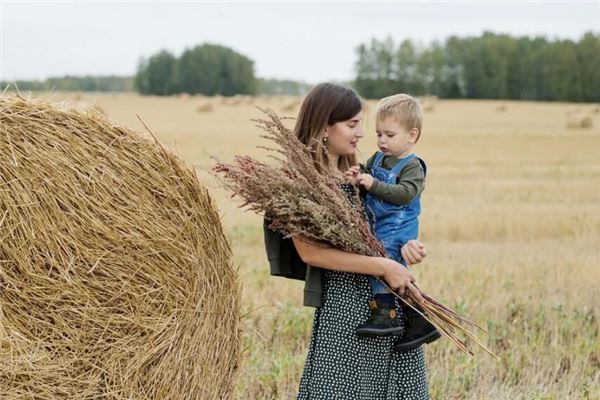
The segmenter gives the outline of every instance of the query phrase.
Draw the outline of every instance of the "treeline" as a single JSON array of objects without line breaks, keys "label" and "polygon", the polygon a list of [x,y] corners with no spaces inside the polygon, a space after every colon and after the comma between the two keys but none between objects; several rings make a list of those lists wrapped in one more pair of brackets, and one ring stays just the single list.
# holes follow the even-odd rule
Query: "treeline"
[{"label": "treeline", "polygon": [[[420,45],[409,39],[396,44],[392,39],[378,40],[357,47],[356,75],[352,85],[364,98],[380,98],[394,93],[405,92],[417,95],[432,95],[444,98],[469,98],[600,102],[600,34],[587,33],[578,40],[550,40],[544,37],[516,37],[486,32],[477,37],[449,37],[443,42]],[[254,61],[226,47],[213,44],[203,44],[186,50],[178,58],[165,49],[141,61],[135,76],[69,76],[49,78],[43,81],[23,80],[15,82],[19,90],[45,91],[49,90],[70,91],[137,91],[142,94],[171,95],[180,93],[231,96],[238,94],[259,95],[285,94],[290,95],[303,95],[311,88],[310,84],[289,80],[266,79],[256,78],[254,74]],[[0,83],[2,90],[8,85],[14,88],[14,82],[4,81]]]},{"label": "treeline", "polygon": [[394,93],[403,92],[419,95],[433,95],[445,98],[469,98],[600,102],[600,34],[586,33],[579,41],[565,40],[549,40],[543,37],[515,37],[487,32],[478,37],[450,37],[443,43],[435,42],[427,46],[420,46],[408,39],[397,44],[391,39],[375,40],[357,47],[356,75],[354,86],[364,98],[380,98]]},{"label": "treeline", "polygon": [[3,89],[9,86],[9,89],[24,91],[48,91],[52,90],[63,91],[86,91],[117,92],[130,91],[134,90],[133,81],[133,77],[129,76],[67,76],[61,77],[53,77],[42,80],[30,80],[4,81],[0,82],[0,87]]},{"label": "treeline", "polygon": [[256,90],[256,80],[254,74],[254,64],[252,60],[226,47],[212,44],[203,44],[184,51],[182,55],[178,58],[168,51],[164,50],[148,58],[142,60],[134,80],[135,87],[140,94],[169,95],[181,93],[230,96],[238,94],[254,94]]},{"label": "treeline", "polygon": [[[85,76],[81,77],[71,76],[65,76],[63,77],[54,77],[43,80],[32,80],[0,81],[0,87],[2,90],[8,86],[10,90],[14,91],[18,88],[21,91],[49,91],[54,90],[58,91],[123,92],[135,91],[134,82],[135,76]],[[313,85],[304,82],[289,80],[270,79],[256,78],[256,95],[293,95],[300,96],[306,94]]]},{"label": "treeline", "polygon": [[291,80],[269,79],[265,79],[257,78],[256,95],[290,95],[301,96],[306,94],[311,89],[313,85],[308,83]]}]

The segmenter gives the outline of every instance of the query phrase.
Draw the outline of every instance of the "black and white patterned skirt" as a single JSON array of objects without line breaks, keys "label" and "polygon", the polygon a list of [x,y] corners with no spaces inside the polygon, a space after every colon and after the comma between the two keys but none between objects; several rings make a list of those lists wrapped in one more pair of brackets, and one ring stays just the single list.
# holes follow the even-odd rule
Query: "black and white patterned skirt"
[{"label": "black and white patterned skirt", "polygon": [[371,291],[367,276],[359,274],[334,271],[324,271],[323,306],[315,310],[312,335],[297,399],[302,400],[331,400],[335,399],[354,400],[387,400],[406,399],[425,400],[429,399],[424,353],[422,348],[404,353],[394,352],[394,337],[374,338],[361,338],[355,334],[356,327],[367,320],[370,314],[368,302],[371,298]]}]

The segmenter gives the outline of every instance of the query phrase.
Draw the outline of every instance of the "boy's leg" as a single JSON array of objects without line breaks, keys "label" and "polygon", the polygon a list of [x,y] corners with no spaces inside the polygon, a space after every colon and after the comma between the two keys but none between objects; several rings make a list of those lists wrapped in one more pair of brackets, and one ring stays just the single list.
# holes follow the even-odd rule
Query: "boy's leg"
[{"label": "boy's leg", "polygon": [[[395,344],[395,350],[399,352],[404,352],[412,350],[419,347],[424,344],[430,343],[440,338],[441,334],[434,325],[433,325],[420,314],[409,306],[402,304],[402,313],[404,317],[405,325],[405,332],[404,336],[398,339]],[[424,313],[424,310],[418,306],[414,306],[419,312]]]},{"label": "boy's leg", "polygon": [[[383,285],[381,281],[375,277],[369,277],[369,278],[373,294],[375,299],[378,299],[389,307],[396,307],[396,296],[389,291],[387,287]],[[389,257],[400,263],[406,267],[406,263],[402,259],[400,252],[400,247],[398,243],[390,242],[386,242],[385,239],[383,243]]]},{"label": "boy's leg", "polygon": [[378,300],[382,303],[388,306],[392,307],[394,303],[394,296],[382,282],[377,278],[369,275],[369,280],[374,298]]},{"label": "boy's leg", "polygon": [[[418,312],[398,299],[399,306],[405,322],[405,334],[395,342],[395,350],[401,352],[405,352],[419,347],[424,344],[432,342],[440,338],[441,334],[433,325],[422,316],[419,312],[424,313],[424,311],[419,305],[415,306]],[[407,263],[402,258],[398,248],[398,257],[396,260],[408,269]]]},{"label": "boy's leg", "polygon": [[369,306],[371,311],[371,315],[365,323],[358,326],[356,331],[357,335],[364,337],[371,337],[397,335],[401,335],[404,330],[399,320],[393,295],[381,281],[374,277],[369,277],[374,299],[369,302]]}]

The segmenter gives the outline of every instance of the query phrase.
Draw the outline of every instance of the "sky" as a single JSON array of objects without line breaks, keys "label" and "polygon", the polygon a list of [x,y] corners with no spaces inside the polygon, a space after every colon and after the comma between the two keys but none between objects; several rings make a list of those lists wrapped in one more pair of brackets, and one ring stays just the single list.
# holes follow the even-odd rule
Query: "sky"
[{"label": "sky", "polygon": [[425,45],[434,40],[443,40],[451,35],[479,35],[484,31],[523,36],[543,35],[549,38],[567,38],[577,40],[587,31],[600,32],[600,0],[584,2],[525,2],[521,1],[503,2],[322,2],[265,2],[205,3],[194,1],[151,2],[83,1],[0,1],[0,80],[35,79],[67,75],[134,75],[141,57],[147,57],[165,48],[177,56],[184,50],[206,42],[225,45],[255,61],[255,72],[258,77],[300,80],[311,83],[330,80],[345,81],[353,78],[356,46],[374,38],[383,39],[389,36],[398,42],[408,37]]}]

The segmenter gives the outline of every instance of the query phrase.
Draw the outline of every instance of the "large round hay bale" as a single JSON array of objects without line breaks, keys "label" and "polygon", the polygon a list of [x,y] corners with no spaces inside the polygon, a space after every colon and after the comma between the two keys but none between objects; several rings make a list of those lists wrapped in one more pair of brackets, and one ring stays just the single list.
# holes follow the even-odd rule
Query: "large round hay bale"
[{"label": "large round hay bale", "polygon": [[230,399],[240,354],[239,312],[240,288],[236,269],[214,204],[206,188],[198,182],[195,172],[158,144],[112,122],[98,112],[61,109],[44,101],[0,97],[0,279],[0,399]]}]

